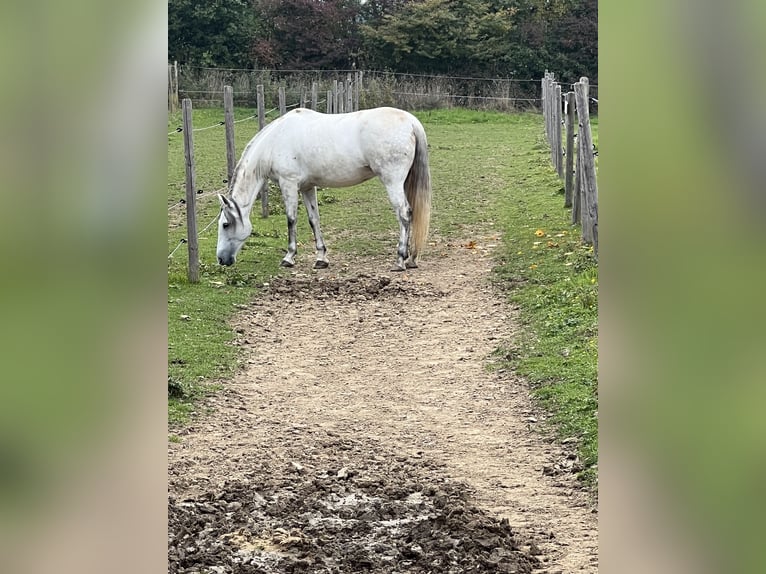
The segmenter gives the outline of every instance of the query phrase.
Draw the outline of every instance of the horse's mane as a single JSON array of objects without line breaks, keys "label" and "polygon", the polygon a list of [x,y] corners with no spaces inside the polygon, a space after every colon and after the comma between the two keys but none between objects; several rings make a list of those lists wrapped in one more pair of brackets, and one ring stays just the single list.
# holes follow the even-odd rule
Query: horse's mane
[{"label": "horse's mane", "polygon": [[[233,194],[240,182],[242,186],[248,186],[246,179],[251,172],[256,182],[264,179],[270,168],[271,160],[271,156],[270,149],[263,144],[266,135],[272,130],[272,126],[278,122],[280,118],[276,118],[278,119],[268,124],[253,137],[244,148],[242,155],[235,167],[229,186],[229,197],[233,198]],[[255,161],[255,165],[251,167],[252,161]]]}]

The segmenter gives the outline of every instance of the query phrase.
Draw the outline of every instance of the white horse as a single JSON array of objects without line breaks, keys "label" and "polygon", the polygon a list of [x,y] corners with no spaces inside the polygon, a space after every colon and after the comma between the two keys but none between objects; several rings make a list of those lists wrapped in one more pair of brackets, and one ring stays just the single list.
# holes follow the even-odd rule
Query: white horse
[{"label": "white horse", "polygon": [[251,233],[250,213],[256,199],[272,179],[279,185],[283,197],[288,227],[288,251],[281,262],[281,266],[292,267],[297,252],[296,225],[299,191],[302,195],[316,243],[317,257],[314,268],[326,268],[329,264],[321,232],[316,195],[316,186],[334,188],[352,186],[378,176],[385,187],[399,222],[400,230],[395,271],[417,266],[417,261],[426,241],[430,220],[431,188],[426,135],[422,124],[410,113],[397,109],[384,107],[343,114],[325,114],[306,109],[296,109],[270,123],[248,143],[235,169],[230,186],[229,198],[219,194],[221,206],[218,230],[217,258],[221,265],[233,265],[240,249]]}]

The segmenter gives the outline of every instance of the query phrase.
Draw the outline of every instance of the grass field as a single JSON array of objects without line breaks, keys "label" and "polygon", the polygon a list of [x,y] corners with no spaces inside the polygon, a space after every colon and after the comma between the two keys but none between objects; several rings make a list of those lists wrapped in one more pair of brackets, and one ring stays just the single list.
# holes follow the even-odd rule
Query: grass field
[{"label": "grass field", "polygon": [[[542,117],[536,114],[506,114],[457,110],[417,113],[428,133],[434,193],[432,232],[442,237],[468,239],[481,230],[494,230],[504,239],[497,253],[496,279],[520,309],[525,332],[516,347],[497,349],[497,361],[523,375],[532,383],[536,396],[550,412],[560,437],[578,439],[585,483],[595,484],[597,457],[597,310],[598,270],[590,249],[579,244],[579,230],[570,225],[570,211],[563,208],[563,186],[551,166],[544,141]],[[183,245],[168,262],[169,350],[169,417],[172,424],[180,423],[195,409],[195,398],[216,388],[209,381],[230,376],[236,368],[236,349],[227,344],[233,336],[225,321],[276,272],[286,245],[286,227],[276,191],[271,198],[272,216],[262,220],[254,208],[254,233],[234,268],[221,268],[215,264],[216,229],[214,224],[200,237],[201,281],[196,286],[186,282],[186,253]],[[331,251],[362,255],[392,253],[398,232],[395,218],[379,182],[375,180],[354,188],[319,191],[323,227]],[[198,228],[202,229],[217,216],[218,203],[213,191],[224,187],[226,159],[222,126],[194,133],[198,189],[202,190],[198,211]],[[184,196],[183,148],[180,134],[169,135],[168,168],[169,254],[185,234],[181,206],[172,207]],[[223,119],[222,110],[204,109],[195,111],[194,127],[212,126]],[[237,149],[239,153],[256,129],[254,120],[237,123]],[[311,234],[304,214],[299,214],[299,243],[311,244]],[[168,132],[181,123],[179,115],[169,119]],[[252,110],[236,110],[235,119],[250,117]]]}]

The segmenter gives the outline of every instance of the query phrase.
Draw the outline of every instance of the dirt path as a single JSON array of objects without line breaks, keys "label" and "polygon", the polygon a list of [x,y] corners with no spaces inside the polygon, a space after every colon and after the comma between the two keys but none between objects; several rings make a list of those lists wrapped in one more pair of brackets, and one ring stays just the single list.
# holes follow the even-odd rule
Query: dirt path
[{"label": "dirt path", "polygon": [[[269,294],[244,308],[235,323],[247,368],[210,401],[212,415],[200,419],[169,447],[171,524],[189,535],[191,514],[225,512],[231,524],[200,522],[243,553],[247,549],[252,570],[211,565],[209,570],[183,570],[181,558],[175,571],[225,572],[324,571],[423,572],[500,571],[597,572],[597,517],[592,500],[579,489],[572,473],[573,458],[538,429],[544,418],[530,403],[526,383],[508,372],[493,372],[486,367],[496,346],[516,335],[514,312],[490,283],[492,237],[470,245],[440,243],[431,248],[420,269],[403,274],[388,273],[390,261],[333,261],[329,271],[310,273],[310,254],[303,253],[295,272],[272,283]],[[360,544],[371,549],[367,558],[343,562],[352,550],[342,547],[343,561],[320,544],[308,547],[307,537],[322,541],[325,531],[306,534],[303,525],[338,524],[345,517],[338,510],[358,506],[381,513],[377,525],[399,520],[383,543],[376,529]],[[453,529],[452,540],[465,540],[453,548],[452,567],[437,544],[450,536],[434,537],[433,550],[439,558],[422,567],[430,546],[406,536],[407,550],[401,555],[393,555],[402,526],[439,515],[438,508],[458,500],[460,523],[451,524],[452,510],[436,526]],[[262,521],[292,512],[291,524],[253,539],[235,518],[245,491],[250,515],[262,509]],[[469,571],[473,564],[458,562],[469,553],[469,538],[480,540],[476,549],[494,569]],[[466,525],[482,527],[483,538],[453,530]],[[275,569],[293,547],[292,569]],[[405,504],[399,511],[381,507],[381,499]],[[315,491],[331,492],[333,503],[316,500]],[[310,555],[316,546],[327,558],[314,564]],[[507,552],[485,531],[510,543]],[[405,509],[418,507],[416,514],[403,519]],[[359,513],[346,517],[359,527]],[[386,498],[397,485],[404,490]],[[346,571],[337,564],[357,564]],[[336,514],[324,516],[329,505]]]}]

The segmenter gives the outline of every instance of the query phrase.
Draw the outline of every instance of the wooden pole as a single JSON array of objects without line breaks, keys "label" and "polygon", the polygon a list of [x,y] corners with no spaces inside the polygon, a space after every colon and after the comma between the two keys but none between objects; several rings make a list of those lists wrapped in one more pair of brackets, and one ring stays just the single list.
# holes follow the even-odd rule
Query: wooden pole
[{"label": "wooden pole", "polygon": [[345,90],[346,99],[345,112],[354,112],[353,103],[353,88],[352,75],[349,73],[347,76]]},{"label": "wooden pole", "polygon": [[[257,108],[259,131],[265,127],[265,111],[264,88],[262,84],[256,85],[257,99]],[[267,218],[269,215],[268,198],[268,186],[264,186],[260,194],[261,200],[261,212],[262,218]]]},{"label": "wooden pole", "polygon": [[188,278],[190,283],[199,283],[199,259],[197,237],[196,214],[195,206],[196,200],[196,187],[194,161],[192,111],[192,101],[186,97],[182,103],[183,129],[185,160],[186,184],[187,239],[188,251]]},{"label": "wooden pole", "polygon": [[354,93],[354,111],[359,111],[359,98],[361,86],[361,72],[355,72]]},{"label": "wooden pole", "polygon": [[551,140],[550,127],[550,75],[547,71],[544,82],[544,108],[545,130],[546,137],[549,144]]},{"label": "wooden pole", "polygon": [[311,88],[311,109],[316,111],[318,104],[318,83],[313,80]]},{"label": "wooden pole", "polygon": [[326,105],[326,113],[329,114],[333,113],[333,94],[332,90],[327,90]]},{"label": "wooden pole", "polygon": [[554,103],[555,95],[555,82],[552,77],[549,80],[548,92],[549,100],[548,107],[549,129],[549,136],[550,148],[551,162],[554,167],[556,166],[555,145],[555,107]]},{"label": "wooden pole", "polygon": [[332,87],[333,95],[333,102],[332,109],[333,109],[332,113],[339,113],[338,96],[338,91],[339,87],[337,78],[333,82],[333,89]]},{"label": "wooden pole", "polygon": [[257,110],[259,131],[265,127],[265,113],[264,90],[264,86],[260,84],[256,86],[257,100]]},{"label": "wooden pole", "polygon": [[575,95],[573,91],[566,94],[566,145],[565,168],[565,198],[564,207],[572,207],[572,202],[573,192],[572,188],[573,184],[574,154],[574,126],[575,104]]},{"label": "wooden pole", "polygon": [[583,169],[582,164],[582,151],[580,145],[580,138],[578,133],[576,145],[576,160],[575,158],[576,166],[574,180],[572,214],[572,223],[576,224],[580,223],[581,219],[582,191],[582,173]]},{"label": "wooden pole", "polygon": [[175,109],[173,101],[173,83],[172,68],[171,64],[168,64],[168,109],[171,114],[175,113]]},{"label": "wooden pole", "polygon": [[551,125],[550,116],[551,110],[550,101],[552,96],[551,91],[551,79],[549,74],[546,79],[545,113],[546,123],[546,131],[547,139],[550,146],[552,136],[551,131]]},{"label": "wooden pole", "polygon": [[174,61],[173,65],[168,65],[169,100],[169,110],[173,113],[177,110],[179,106],[178,83],[178,66],[177,61]]},{"label": "wooden pole", "polygon": [[588,101],[589,93],[589,83],[587,77],[582,77],[575,87],[575,95],[576,99],[579,129],[580,148],[582,155],[583,172],[581,179],[583,183],[583,199],[581,208],[583,241],[594,244],[594,252],[598,254],[598,194],[593,151],[592,136],[590,127]]},{"label": "wooden pole", "polygon": [[[575,146],[576,150],[576,157],[575,180],[573,192],[572,224],[579,224],[581,221],[581,211],[583,194],[582,189],[583,184],[582,179],[583,167],[582,163],[581,134],[581,130],[578,122]],[[577,106],[576,99],[575,93],[575,106]],[[574,112],[577,113],[576,107]]]},{"label": "wooden pole", "polygon": [[285,115],[286,111],[286,102],[285,87],[281,85],[278,89],[278,93],[279,109],[280,116]]},{"label": "wooden pole", "polygon": [[562,141],[562,110],[561,87],[558,83],[555,87],[554,98],[554,108],[555,112],[554,116],[555,126],[554,132],[555,136],[555,143],[554,147],[556,162],[555,164],[559,177],[563,179],[564,175],[564,169],[562,153],[563,148]]},{"label": "wooden pole", "polygon": [[173,83],[173,87],[174,91],[173,95],[174,99],[174,105],[177,110],[179,103],[179,92],[178,69],[178,62],[174,61],[173,69],[174,67],[173,76],[174,80]]},{"label": "wooden pole", "polygon": [[545,75],[540,83],[540,106],[543,112],[543,124],[545,127],[545,136],[547,140],[548,134],[548,96],[547,92],[548,82],[548,72],[546,69]]},{"label": "wooden pole", "polygon": [[224,87],[224,101],[225,129],[226,143],[227,165],[227,183],[231,183],[236,163],[234,127],[233,100],[233,87],[228,85]]},{"label": "wooden pole", "polygon": [[355,72],[354,91],[354,111],[359,111],[360,101],[360,95],[362,84],[362,76],[361,72]]}]

